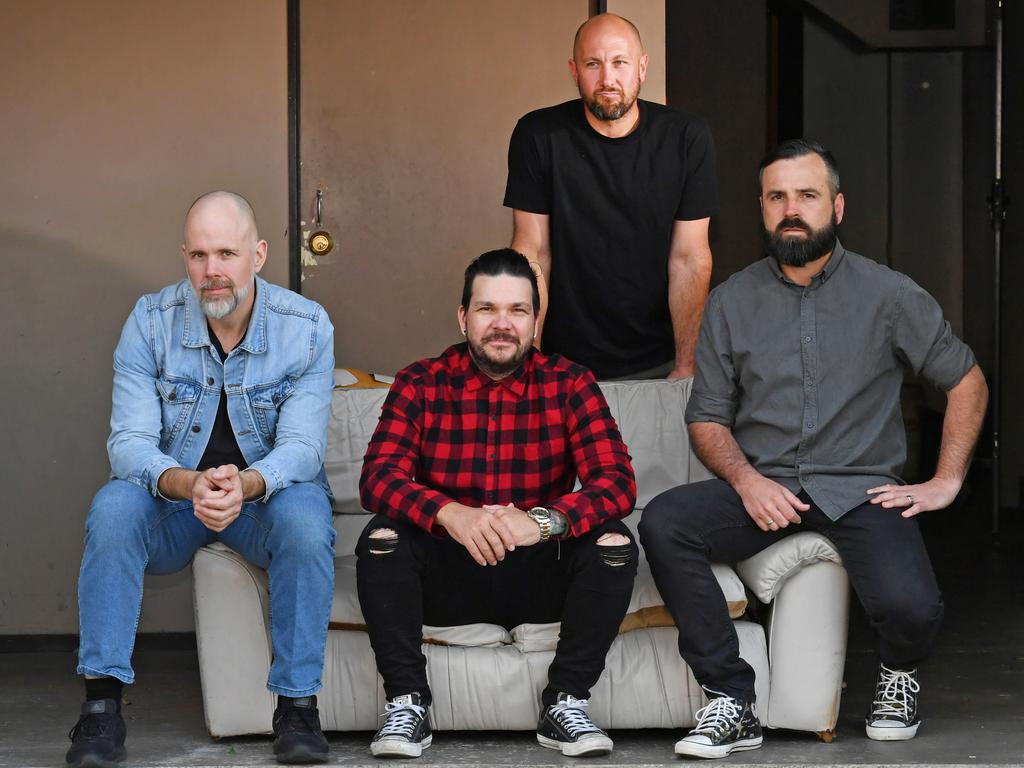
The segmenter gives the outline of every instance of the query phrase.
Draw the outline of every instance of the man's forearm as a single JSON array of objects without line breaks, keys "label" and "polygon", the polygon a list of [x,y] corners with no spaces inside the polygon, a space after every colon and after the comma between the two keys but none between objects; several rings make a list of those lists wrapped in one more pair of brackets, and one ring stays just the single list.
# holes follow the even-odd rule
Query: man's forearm
[{"label": "man's forearm", "polygon": [[669,263],[668,281],[669,305],[675,343],[675,366],[677,371],[693,374],[695,349],[702,315],[710,284],[712,257],[709,248],[700,253],[695,253],[685,256],[671,256]]},{"label": "man's forearm", "polygon": [[981,429],[988,402],[988,388],[980,369],[976,364],[947,394],[947,405],[943,423],[943,432],[935,476],[962,484]]},{"label": "man's forearm", "polygon": [[712,422],[697,422],[689,425],[688,429],[693,450],[702,463],[713,473],[730,484],[733,488],[737,488],[745,479],[759,474],[749,462],[743,453],[728,427]]},{"label": "man's forearm", "polygon": [[166,499],[175,500],[191,500],[195,481],[199,475],[198,471],[175,467],[165,471],[160,475],[157,485],[159,493]]}]

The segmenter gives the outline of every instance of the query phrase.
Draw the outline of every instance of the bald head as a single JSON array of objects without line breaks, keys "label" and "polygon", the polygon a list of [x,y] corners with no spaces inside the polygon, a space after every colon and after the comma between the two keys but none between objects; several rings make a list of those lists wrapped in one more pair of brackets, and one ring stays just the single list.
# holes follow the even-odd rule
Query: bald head
[{"label": "bald head", "polygon": [[233,218],[246,240],[255,244],[258,240],[258,231],[254,212],[250,203],[242,196],[236,193],[227,191],[212,191],[199,196],[190,206],[185,216],[185,233],[187,241],[190,222],[210,216],[227,216]]},{"label": "bald head", "polygon": [[635,25],[627,19],[611,13],[603,13],[591,17],[579,27],[574,37],[573,50],[573,58],[579,62],[582,57],[581,52],[586,42],[594,36],[602,35],[606,33],[618,34],[627,37],[636,50],[638,56],[643,54],[643,46],[639,32]]}]

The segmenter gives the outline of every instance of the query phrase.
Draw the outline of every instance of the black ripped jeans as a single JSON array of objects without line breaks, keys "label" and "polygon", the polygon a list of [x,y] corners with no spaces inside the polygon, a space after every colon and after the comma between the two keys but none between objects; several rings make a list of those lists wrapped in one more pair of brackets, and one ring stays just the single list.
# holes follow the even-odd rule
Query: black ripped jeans
[{"label": "black ripped jeans", "polygon": [[[426,674],[426,660],[422,652],[422,626],[454,626],[473,623],[493,623],[509,629],[523,623],[561,622],[560,637],[541,699],[546,706],[554,702],[559,692],[586,699],[604,668],[605,658],[628,607],[637,566],[638,548],[629,529],[619,520],[610,521],[581,537],[517,548],[495,566],[479,566],[462,546],[449,537],[436,537],[415,526],[376,515],[365,528],[356,547],[358,595],[387,698],[418,691],[427,703],[431,700]],[[606,533],[626,535],[628,545],[600,546],[596,540]],[[397,532],[397,541],[370,537],[379,528]]]}]

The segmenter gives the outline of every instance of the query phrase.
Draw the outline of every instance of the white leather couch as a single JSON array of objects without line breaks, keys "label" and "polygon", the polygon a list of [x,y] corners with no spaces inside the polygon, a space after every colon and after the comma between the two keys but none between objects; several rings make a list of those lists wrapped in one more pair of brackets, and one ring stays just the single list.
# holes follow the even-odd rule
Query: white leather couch
[{"label": "white leather couch", "polygon": [[[740,564],[714,566],[736,624],[741,654],[757,672],[757,713],[765,726],[816,732],[829,741],[837,718],[846,645],[849,590],[846,574],[834,549],[824,538],[810,532],[796,534]],[[354,543],[369,518],[359,505],[357,483],[364,451],[378,419],[385,388],[337,388],[333,400],[326,467],[336,499],[336,585],[319,705],[324,730],[376,730],[385,700],[356,596]],[[196,629],[206,722],[214,737],[269,732],[275,699],[264,687],[271,659],[266,574],[220,544],[199,550],[194,561]],[[522,625],[509,632],[491,624],[446,628],[424,627],[428,671],[434,703],[431,712],[435,729],[535,729],[540,695],[558,636],[558,625]],[[693,724],[695,711],[706,703],[701,689],[677,653],[677,634],[654,585],[646,560],[641,561],[628,615],[608,654],[605,672],[592,692],[590,714],[602,728],[676,728]],[[626,520],[634,531],[647,501],[669,487],[710,477],[690,451],[683,413],[691,381],[606,382],[601,385],[632,456],[638,484],[637,510]],[[763,602],[760,624],[747,618],[748,599]]]}]

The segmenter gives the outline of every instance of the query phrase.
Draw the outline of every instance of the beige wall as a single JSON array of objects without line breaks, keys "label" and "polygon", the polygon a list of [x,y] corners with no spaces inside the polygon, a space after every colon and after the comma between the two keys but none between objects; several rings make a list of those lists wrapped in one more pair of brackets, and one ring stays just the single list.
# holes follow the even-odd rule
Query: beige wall
[{"label": "beige wall", "polygon": [[666,103],[666,23],[665,0],[608,0],[607,5],[608,11],[629,19],[639,30],[646,51],[649,56],[649,64],[647,76],[642,92],[642,97],[647,100],[662,103]]},{"label": "beige wall", "polygon": [[[4,438],[0,443],[4,508],[0,512],[0,634],[77,633],[76,588],[83,524],[90,499],[109,472],[104,448],[110,411],[111,355],[120,327],[138,296],[183,276],[179,253],[182,211],[197,194],[213,188],[233,188],[251,198],[272,251],[264,276],[287,284],[286,24],[284,0],[221,0],[38,2],[4,3],[0,16],[0,244],[0,321],[4,342],[0,400]],[[188,631],[193,626],[188,572],[148,581],[142,631]]]}]

